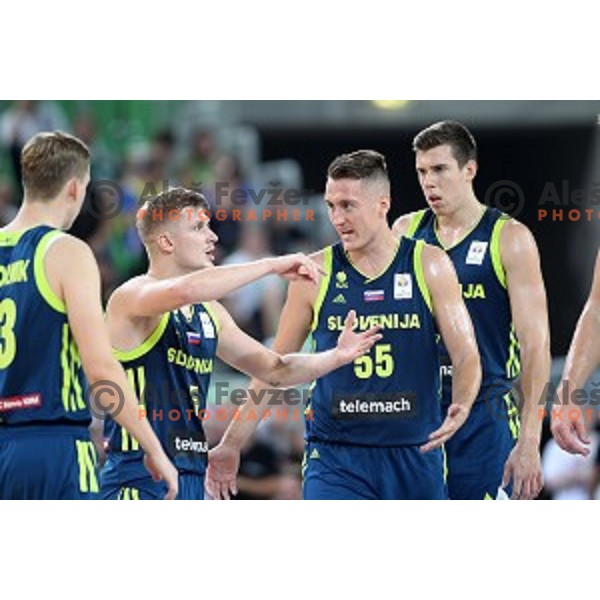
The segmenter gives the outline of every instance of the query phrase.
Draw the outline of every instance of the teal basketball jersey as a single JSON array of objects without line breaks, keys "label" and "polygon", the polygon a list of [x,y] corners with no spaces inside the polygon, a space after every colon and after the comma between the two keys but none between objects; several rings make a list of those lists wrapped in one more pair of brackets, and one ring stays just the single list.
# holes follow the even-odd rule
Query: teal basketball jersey
[{"label": "teal basketball jersey", "polygon": [[362,332],[377,324],[381,325],[382,338],[367,354],[319,379],[313,385],[306,413],[306,433],[308,441],[328,442],[376,447],[396,447],[422,444],[441,422],[439,367],[435,324],[431,309],[431,302],[421,263],[423,243],[402,237],[395,255],[388,267],[378,277],[368,278],[352,265],[340,242],[324,250],[324,268],[327,274],[322,281],[315,307],[312,334],[315,351],[324,351],[335,347],[349,309],[357,311],[357,329]]},{"label": "teal basketball jersey", "polygon": [[58,423],[88,426],[90,419],[87,403],[87,385],[81,366],[78,350],[69,326],[65,305],[52,291],[46,277],[44,258],[49,245],[64,233],[47,226],[39,226],[20,232],[0,231],[0,427],[28,424],[40,425]]},{"label": "teal basketball jersey", "polygon": [[[480,220],[464,238],[449,248],[444,247],[438,236],[435,214],[429,209],[416,212],[410,224],[407,235],[444,249],[453,263],[461,286],[463,297],[473,323],[482,363],[482,385],[478,400],[485,398],[487,392],[494,388],[494,395],[500,395],[501,389],[509,390],[512,382],[520,372],[520,359],[518,342],[513,325],[504,269],[501,262],[499,244],[501,230],[510,217],[496,209],[486,208]],[[446,349],[440,342],[440,356],[444,388],[443,399],[444,405],[451,402],[451,363]]]},{"label": "teal basketball jersey", "polygon": [[[217,347],[219,324],[209,305],[197,304],[189,307],[189,311],[181,309],[164,314],[154,331],[140,347],[127,352],[115,351],[116,356],[125,370],[129,382],[140,401],[139,413],[147,416],[162,445],[180,473],[204,474],[208,450],[203,428],[206,411],[206,401]],[[105,435],[108,439],[108,459],[102,475],[102,486],[121,486],[133,481],[150,477],[143,464],[143,453],[137,441],[109,417],[105,423]]]}]

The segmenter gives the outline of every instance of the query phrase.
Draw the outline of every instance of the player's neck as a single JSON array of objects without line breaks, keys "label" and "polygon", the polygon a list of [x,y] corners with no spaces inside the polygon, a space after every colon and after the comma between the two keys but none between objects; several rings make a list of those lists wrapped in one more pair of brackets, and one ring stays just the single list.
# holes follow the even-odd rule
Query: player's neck
[{"label": "player's neck", "polygon": [[150,257],[150,265],[147,274],[156,279],[168,279],[183,276],[198,270],[199,269],[184,269],[172,260],[167,257],[159,257]]},{"label": "player's neck", "polygon": [[59,229],[65,229],[66,217],[61,210],[57,210],[57,205],[43,202],[25,201],[21,206],[16,216],[4,229],[10,231],[22,231],[36,226],[45,225]]},{"label": "player's neck", "polygon": [[348,251],[347,255],[354,266],[359,269],[361,273],[370,277],[374,277],[380,274],[391,262],[398,248],[398,241],[389,228],[386,228],[381,235],[376,236],[373,242],[358,250],[352,251]]},{"label": "player's neck", "polygon": [[438,229],[443,230],[465,231],[470,229],[477,223],[486,207],[478,201],[474,194],[470,194],[468,198],[461,202],[460,206],[453,212],[447,215],[439,215],[436,217]]}]

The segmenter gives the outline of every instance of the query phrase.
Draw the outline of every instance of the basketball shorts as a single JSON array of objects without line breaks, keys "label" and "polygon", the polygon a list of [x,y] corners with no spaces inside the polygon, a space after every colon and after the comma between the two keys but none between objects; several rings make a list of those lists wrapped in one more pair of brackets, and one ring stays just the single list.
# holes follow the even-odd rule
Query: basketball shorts
[{"label": "basketball shorts", "polygon": [[0,499],[24,500],[45,499],[97,499],[99,491],[96,450],[90,439],[87,427],[66,425],[49,425],[25,425],[0,427]]},{"label": "basketball shorts", "polygon": [[[518,409],[511,395],[507,393],[494,399],[479,397],[474,405],[466,422],[445,445],[447,457],[448,475],[447,481],[449,498],[453,500],[496,499],[501,485],[505,464],[518,438],[520,427]],[[513,487],[509,484],[503,491],[510,497]]]},{"label": "basketball shorts", "polygon": [[[167,488],[163,481],[155,482],[149,477],[143,479],[135,480],[124,485],[113,485],[103,486],[101,496],[102,500],[163,500],[167,492]],[[179,492],[176,500],[204,500],[204,476],[195,474],[184,473],[179,475]]]},{"label": "basketball shorts", "polygon": [[444,451],[439,449],[423,454],[417,446],[390,448],[364,447],[312,441],[307,443],[303,465],[303,498],[308,500],[321,499],[375,500],[380,499],[447,499],[445,476]]}]

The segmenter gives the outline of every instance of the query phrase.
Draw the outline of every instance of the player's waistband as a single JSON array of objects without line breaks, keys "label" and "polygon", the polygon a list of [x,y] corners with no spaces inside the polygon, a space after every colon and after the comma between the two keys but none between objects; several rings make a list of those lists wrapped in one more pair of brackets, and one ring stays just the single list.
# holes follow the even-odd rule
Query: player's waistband
[{"label": "player's waistband", "polygon": [[54,422],[33,422],[7,425],[6,424],[0,425],[0,440],[5,439],[10,439],[35,435],[70,435],[76,437],[89,438],[89,432],[87,424],[76,423]]},{"label": "player's waistband", "polygon": [[351,441],[325,440],[312,436],[308,437],[305,437],[305,444],[314,443],[332,446],[359,448],[368,449],[390,449],[413,448],[417,448],[427,443],[427,440],[423,440],[422,442],[414,443],[413,442],[405,444],[388,444],[384,445],[380,444],[368,444]]}]

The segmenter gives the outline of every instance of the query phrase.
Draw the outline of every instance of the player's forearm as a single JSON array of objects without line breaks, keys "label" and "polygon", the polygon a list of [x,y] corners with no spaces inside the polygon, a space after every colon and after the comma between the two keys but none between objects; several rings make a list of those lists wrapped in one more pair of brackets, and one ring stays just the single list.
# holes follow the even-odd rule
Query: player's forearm
[{"label": "player's forearm", "polygon": [[562,386],[567,380],[569,383],[569,392],[583,388],[597,366],[600,362],[600,307],[588,303],[585,307],[577,326],[567,358],[562,379]]},{"label": "player's forearm", "polygon": [[532,443],[539,446],[541,436],[542,422],[539,410],[545,406],[545,396],[550,373],[551,358],[549,348],[549,335],[542,336],[537,335],[534,339],[520,339],[522,368],[520,384],[523,401],[520,414],[521,428],[519,443]]},{"label": "player's forearm", "polygon": [[310,354],[302,353],[296,353],[288,354],[278,357],[274,365],[262,378],[272,387],[288,387],[308,383],[325,375],[345,364],[336,348],[323,352]]},{"label": "player's forearm", "polygon": [[[269,389],[267,385],[253,379],[247,390],[247,401],[237,409],[237,413],[228,426],[220,442],[222,444],[240,451],[254,433],[264,413],[268,409],[268,404],[266,400],[268,394],[262,392]],[[256,398],[260,401],[255,402],[252,398]]]},{"label": "player's forearm", "polygon": [[267,258],[245,264],[214,267],[193,272],[180,278],[179,284],[183,293],[185,303],[196,303],[217,300],[236,290],[265,276],[274,273],[274,266],[273,259]]},{"label": "player's forearm", "polygon": [[456,404],[461,405],[470,410],[475,401],[481,385],[481,368],[479,356],[475,351],[467,354],[456,357],[451,356],[452,364],[452,404]]}]

